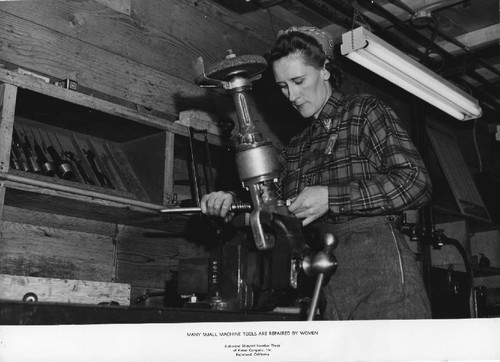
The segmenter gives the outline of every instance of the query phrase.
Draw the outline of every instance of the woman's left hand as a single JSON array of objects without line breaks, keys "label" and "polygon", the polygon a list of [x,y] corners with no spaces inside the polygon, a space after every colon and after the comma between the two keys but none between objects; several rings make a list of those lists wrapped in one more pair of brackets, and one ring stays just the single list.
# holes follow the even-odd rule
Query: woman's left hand
[{"label": "woman's left hand", "polygon": [[328,197],[328,186],[311,186],[311,187],[307,187],[296,197],[288,208],[288,210],[298,218],[303,219],[302,224],[305,226],[318,219],[329,211]]}]

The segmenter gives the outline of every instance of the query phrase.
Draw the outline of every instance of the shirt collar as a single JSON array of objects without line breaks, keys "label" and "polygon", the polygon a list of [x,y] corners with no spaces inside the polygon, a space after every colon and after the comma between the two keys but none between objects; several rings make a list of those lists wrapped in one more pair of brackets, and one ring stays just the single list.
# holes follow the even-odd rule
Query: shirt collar
[{"label": "shirt collar", "polygon": [[330,97],[327,101],[320,113],[318,119],[312,123],[320,122],[328,130],[330,129],[332,122],[332,116],[334,112],[340,104],[342,96],[339,92],[333,91]]}]

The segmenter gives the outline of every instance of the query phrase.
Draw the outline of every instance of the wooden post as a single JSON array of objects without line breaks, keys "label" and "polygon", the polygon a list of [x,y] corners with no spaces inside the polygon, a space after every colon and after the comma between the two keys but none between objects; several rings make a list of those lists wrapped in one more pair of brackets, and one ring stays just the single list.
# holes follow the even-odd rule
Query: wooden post
[{"label": "wooden post", "polygon": [[[17,91],[17,87],[6,83],[1,85],[0,86],[0,172],[8,172],[10,164],[10,156],[14,123],[15,110]],[[0,220],[2,219],[5,194],[5,188],[2,182],[0,185]]]},{"label": "wooden post", "polygon": [[173,132],[165,131],[165,154],[164,177],[164,185],[163,200],[163,204],[167,206],[172,206],[173,197],[174,177],[173,173],[174,167],[174,148],[175,136]]}]

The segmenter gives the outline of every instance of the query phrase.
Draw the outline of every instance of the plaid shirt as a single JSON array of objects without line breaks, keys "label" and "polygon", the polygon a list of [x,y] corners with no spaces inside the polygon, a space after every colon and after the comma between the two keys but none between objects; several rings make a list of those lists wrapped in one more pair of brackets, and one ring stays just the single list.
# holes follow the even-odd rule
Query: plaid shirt
[{"label": "plaid shirt", "polygon": [[282,199],[288,199],[294,197],[307,186],[322,185],[328,186],[328,195],[330,210],[328,217],[334,222],[343,222],[358,216],[366,216],[392,214],[422,206],[429,200],[432,188],[428,173],[418,152],[406,133],[394,111],[375,97],[365,95],[341,96],[334,92],[323,109],[319,117],[307,128],[292,138],[288,145],[281,153],[282,171],[278,190]]}]

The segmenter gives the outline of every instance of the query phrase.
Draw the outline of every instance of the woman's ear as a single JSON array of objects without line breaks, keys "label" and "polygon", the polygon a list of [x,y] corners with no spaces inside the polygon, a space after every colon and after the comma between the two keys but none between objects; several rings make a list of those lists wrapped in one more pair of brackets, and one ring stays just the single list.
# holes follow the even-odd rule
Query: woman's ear
[{"label": "woman's ear", "polygon": [[330,77],[331,73],[325,68],[324,67],[322,71],[323,79],[323,80],[328,81]]},{"label": "woman's ear", "polygon": [[322,72],[323,78],[325,81],[329,80],[331,74],[329,70],[327,68],[327,64],[329,64],[329,60],[327,59],[325,62],[324,67],[323,65]]}]

